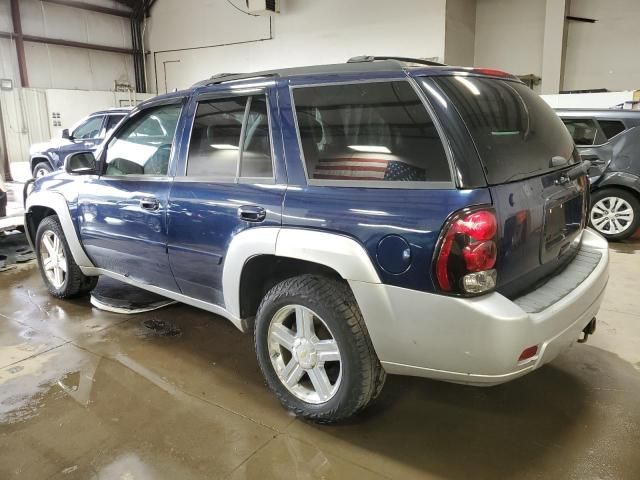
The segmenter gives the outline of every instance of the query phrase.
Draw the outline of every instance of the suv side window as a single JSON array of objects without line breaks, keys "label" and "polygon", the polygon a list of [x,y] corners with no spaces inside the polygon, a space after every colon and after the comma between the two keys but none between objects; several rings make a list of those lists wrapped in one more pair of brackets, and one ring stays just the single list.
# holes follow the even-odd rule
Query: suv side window
[{"label": "suv side window", "polygon": [[201,101],[198,105],[193,125],[187,163],[187,176],[201,176],[234,179],[238,177],[251,178],[271,178],[273,173],[266,97],[261,95],[227,98],[223,98]]},{"label": "suv side window", "polygon": [[625,130],[625,125],[621,121],[617,120],[598,120],[598,122],[607,139],[608,140],[612,138]]},{"label": "suv side window", "polygon": [[562,120],[570,133],[576,145],[581,146],[587,146],[594,145],[598,132],[598,127],[594,120],[590,119],[562,118]]},{"label": "suv side window", "polygon": [[106,152],[106,175],[112,176],[133,175],[147,175],[162,176],[167,175],[169,162],[176,129],[182,107],[181,104],[171,104],[148,109],[131,118],[110,142]]},{"label": "suv side window", "polygon": [[448,162],[440,136],[427,110],[412,87],[405,81],[381,82],[301,87],[293,88],[293,94],[301,144],[304,155],[308,180],[351,181],[402,181],[419,182],[430,181],[451,182],[451,176]]},{"label": "suv side window", "polygon": [[98,138],[100,134],[102,127],[104,116],[102,115],[98,115],[89,118],[89,119],[75,129],[72,134],[73,138],[78,140],[82,140]]}]

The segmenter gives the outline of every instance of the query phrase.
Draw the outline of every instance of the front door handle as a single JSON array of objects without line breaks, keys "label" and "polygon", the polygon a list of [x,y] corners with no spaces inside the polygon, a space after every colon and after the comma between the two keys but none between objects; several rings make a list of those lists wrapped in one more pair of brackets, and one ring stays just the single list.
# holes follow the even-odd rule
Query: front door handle
[{"label": "front door handle", "polygon": [[142,198],[139,203],[141,208],[146,210],[150,210],[153,211],[158,210],[160,205],[158,200],[154,198]]},{"label": "front door handle", "polygon": [[242,220],[252,222],[261,222],[265,220],[266,216],[266,210],[261,207],[253,205],[246,205],[238,208],[238,215]]}]

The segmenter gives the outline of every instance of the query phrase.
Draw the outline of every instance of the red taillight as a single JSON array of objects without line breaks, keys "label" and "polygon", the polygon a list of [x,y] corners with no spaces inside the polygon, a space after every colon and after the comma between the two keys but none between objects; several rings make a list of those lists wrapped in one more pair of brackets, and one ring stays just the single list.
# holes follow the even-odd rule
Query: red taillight
[{"label": "red taillight", "polygon": [[456,214],[449,220],[441,237],[435,264],[435,272],[438,285],[442,291],[454,293],[458,292],[476,294],[485,292],[495,287],[496,275],[494,268],[497,258],[497,246],[496,242],[497,228],[497,222],[494,211],[487,209],[471,211],[466,210]]}]

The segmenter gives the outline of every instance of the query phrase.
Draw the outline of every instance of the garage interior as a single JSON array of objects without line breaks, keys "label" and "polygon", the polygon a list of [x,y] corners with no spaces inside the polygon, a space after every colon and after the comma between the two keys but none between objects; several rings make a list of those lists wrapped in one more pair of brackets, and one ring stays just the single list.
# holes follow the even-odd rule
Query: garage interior
[{"label": "garage interior", "polygon": [[[92,306],[89,296],[61,301],[49,295],[23,233],[18,229],[0,233],[0,254],[7,256],[0,265],[0,479],[383,478],[498,478],[640,479],[640,298],[636,298],[640,268],[640,234],[610,245],[610,275],[595,334],[543,367],[515,381],[487,389],[410,377],[390,376],[378,401],[352,420],[338,425],[317,425],[289,415],[266,386],[255,358],[253,341],[220,316],[179,303],[134,315],[108,312]],[[324,1],[284,0],[269,2],[234,0],[0,0],[0,171],[7,191],[9,216],[22,218],[23,186],[31,177],[30,148],[56,138],[92,112],[117,107],[133,107],[154,96],[183,89],[215,74],[343,62],[358,55],[395,55],[458,65],[501,69],[517,75],[554,108],[609,108],[640,109],[640,68],[638,61],[640,2],[633,0],[491,0]]]}]

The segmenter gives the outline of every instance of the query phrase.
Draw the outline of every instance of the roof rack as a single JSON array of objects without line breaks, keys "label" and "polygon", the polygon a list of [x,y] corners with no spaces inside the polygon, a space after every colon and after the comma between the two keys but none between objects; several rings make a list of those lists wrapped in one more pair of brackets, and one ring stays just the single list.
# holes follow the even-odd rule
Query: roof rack
[{"label": "roof rack", "polygon": [[412,63],[421,65],[434,66],[448,66],[445,64],[428,60],[405,57],[393,56],[357,56],[349,59],[346,63],[360,63],[377,61],[390,60],[394,60],[405,63]]},{"label": "roof rack", "polygon": [[216,74],[205,80],[196,83],[194,86],[208,86],[217,84],[228,83],[236,81],[255,79],[259,79],[267,77],[273,77],[278,75],[274,72],[264,72],[262,73],[222,73]]}]

